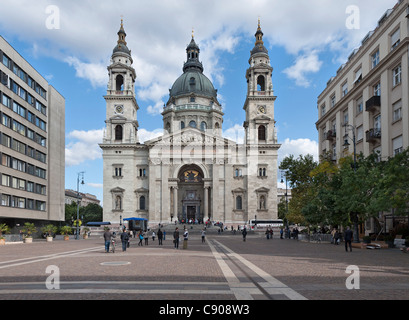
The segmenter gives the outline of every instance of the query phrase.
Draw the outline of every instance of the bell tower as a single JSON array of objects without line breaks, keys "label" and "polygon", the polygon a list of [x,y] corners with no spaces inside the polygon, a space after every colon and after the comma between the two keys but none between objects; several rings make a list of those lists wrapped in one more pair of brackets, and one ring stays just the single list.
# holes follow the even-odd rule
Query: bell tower
[{"label": "bell tower", "polygon": [[109,74],[109,80],[107,88],[107,95],[103,97],[106,101],[106,131],[104,135],[104,143],[124,144],[137,143],[137,131],[139,126],[137,120],[137,112],[139,108],[135,96],[135,84],[136,74],[135,70],[132,66],[133,60],[131,54],[131,50],[127,48],[126,35],[123,24],[123,20],[121,20],[121,26],[118,32],[118,39],[117,44],[113,51],[110,64],[107,69]]},{"label": "bell tower", "polygon": [[247,97],[243,108],[246,113],[246,120],[244,123],[246,144],[258,145],[259,144],[277,144],[274,115],[274,103],[276,99],[273,92],[272,75],[273,69],[270,64],[270,59],[267,50],[264,45],[262,32],[259,19],[257,31],[255,35],[256,39],[255,46],[251,52],[249,62],[250,66],[246,72],[247,86]]}]

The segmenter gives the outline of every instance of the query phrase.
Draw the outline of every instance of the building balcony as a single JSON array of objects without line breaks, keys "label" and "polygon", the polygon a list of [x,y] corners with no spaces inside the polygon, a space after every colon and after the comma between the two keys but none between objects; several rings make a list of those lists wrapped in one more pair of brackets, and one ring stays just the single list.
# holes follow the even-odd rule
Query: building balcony
[{"label": "building balcony", "polygon": [[380,138],[381,140],[381,130],[377,129],[371,129],[367,131],[366,132],[366,142],[370,143],[377,142]]},{"label": "building balcony", "polygon": [[334,130],[328,130],[325,134],[324,136],[326,141],[327,140],[332,141],[335,137],[336,139],[336,131]]},{"label": "building balcony", "polygon": [[366,101],[366,111],[369,112],[373,112],[379,110],[377,109],[381,107],[381,97],[379,96],[373,96],[373,97]]}]

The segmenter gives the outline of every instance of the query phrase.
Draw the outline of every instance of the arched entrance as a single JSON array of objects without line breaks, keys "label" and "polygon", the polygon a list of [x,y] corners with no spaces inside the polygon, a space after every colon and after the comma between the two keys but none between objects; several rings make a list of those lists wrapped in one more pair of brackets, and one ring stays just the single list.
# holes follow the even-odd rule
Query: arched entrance
[{"label": "arched entrance", "polygon": [[178,209],[178,219],[187,223],[189,220],[202,222],[204,217],[203,216],[204,206],[203,208],[204,190],[204,176],[202,170],[195,164],[183,166],[179,171],[178,180],[178,201],[177,205]]}]

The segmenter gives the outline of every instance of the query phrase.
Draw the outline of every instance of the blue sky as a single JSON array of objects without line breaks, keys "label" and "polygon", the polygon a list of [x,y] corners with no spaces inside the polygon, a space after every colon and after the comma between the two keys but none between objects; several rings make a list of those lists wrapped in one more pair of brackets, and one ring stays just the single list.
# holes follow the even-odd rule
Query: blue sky
[{"label": "blue sky", "polygon": [[[86,0],[78,1],[20,0],[10,1],[0,0],[0,34],[66,98],[66,188],[76,189],[77,173],[85,170],[85,184],[79,191],[95,194],[102,201],[102,153],[98,146],[102,139],[106,111],[104,96],[108,79],[106,68],[116,42],[122,16],[137,75],[136,96],[140,109],[137,116],[140,126],[140,139],[147,139],[158,133],[162,127],[161,109],[166,101],[172,84],[182,73],[183,63],[186,59],[185,49],[190,41],[193,27],[196,41],[200,47],[205,76],[211,79],[217,91],[225,113],[223,126],[224,136],[240,142],[245,114],[243,108],[247,87],[245,76],[259,16],[272,66],[274,91],[276,96],[275,115],[279,143],[283,144],[279,152],[279,160],[290,154],[312,154],[317,158],[316,101],[327,82],[369,31],[373,30],[384,12],[395,5],[396,0],[361,0],[351,4],[350,0],[293,0],[285,2],[276,0],[176,0],[100,1]],[[354,28],[348,27],[348,21],[353,23]]]}]

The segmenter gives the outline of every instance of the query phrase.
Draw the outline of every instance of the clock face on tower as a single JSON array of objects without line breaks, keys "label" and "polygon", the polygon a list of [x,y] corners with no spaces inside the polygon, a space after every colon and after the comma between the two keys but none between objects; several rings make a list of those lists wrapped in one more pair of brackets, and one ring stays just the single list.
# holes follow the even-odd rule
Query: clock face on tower
[{"label": "clock face on tower", "polygon": [[123,105],[116,105],[115,108],[115,113],[118,114],[123,114],[124,110],[124,109]]},{"label": "clock face on tower", "polygon": [[266,109],[265,106],[259,106],[258,108],[258,112],[264,114],[266,113]]}]

